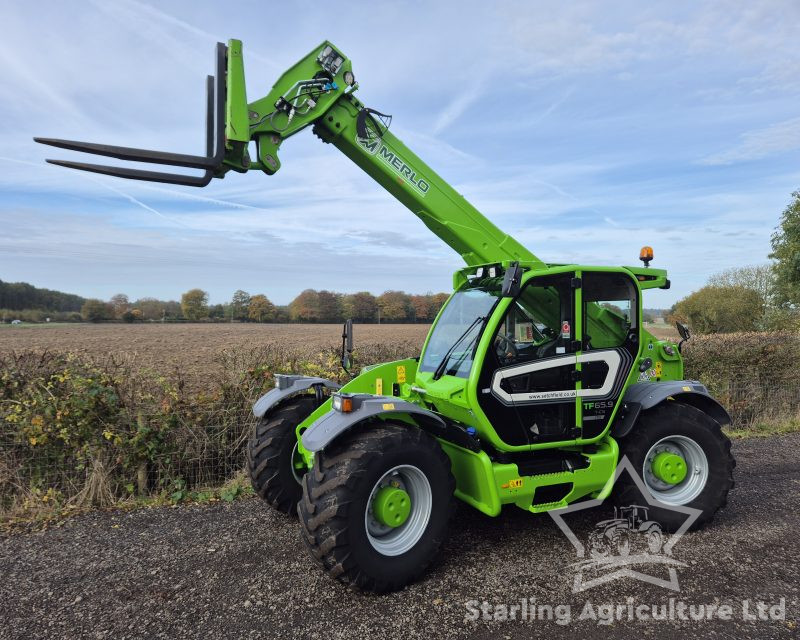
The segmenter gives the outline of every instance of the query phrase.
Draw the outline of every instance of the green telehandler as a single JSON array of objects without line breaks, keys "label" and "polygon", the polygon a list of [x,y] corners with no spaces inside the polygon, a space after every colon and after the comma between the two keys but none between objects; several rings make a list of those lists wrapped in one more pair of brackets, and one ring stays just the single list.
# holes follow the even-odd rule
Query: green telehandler
[{"label": "green telehandler", "polygon": [[[125,160],[192,168],[203,172],[197,175],[53,160],[54,164],[124,178],[202,187],[231,171],[258,170],[272,176],[280,167],[278,152],[284,140],[306,128],[342,152],[403,204],[462,257],[466,265],[452,276],[454,292],[436,317],[419,357],[367,367],[343,386],[320,377],[277,375],[276,386],[253,405],[257,424],[247,445],[250,474],[255,491],[276,509],[299,515],[302,538],[316,561],[335,578],[370,591],[383,592],[401,588],[424,572],[444,540],[455,497],[489,516],[497,516],[505,504],[536,513],[563,508],[576,501],[614,496],[623,504],[650,504],[650,516],[666,531],[677,529],[687,517],[674,506],[689,506],[701,511],[693,526],[705,525],[726,502],[735,463],[721,426],[731,422],[727,412],[698,381],[684,380],[680,345],[690,336],[680,325],[681,343],[656,338],[642,327],[642,291],[670,287],[666,271],[650,267],[652,248],[642,249],[643,266],[605,267],[546,263],[496,227],[389,131],[390,117],[366,106],[354,95],[358,86],[349,60],[331,42],[324,42],[280,76],[266,97],[247,103],[241,41],[231,40],[216,47],[216,73],[207,80],[206,156],[198,156],[37,137],[39,143]],[[621,476],[614,484],[615,470],[624,455],[641,478],[639,483]],[[352,324],[347,322],[343,338],[342,367],[351,369]]]}]

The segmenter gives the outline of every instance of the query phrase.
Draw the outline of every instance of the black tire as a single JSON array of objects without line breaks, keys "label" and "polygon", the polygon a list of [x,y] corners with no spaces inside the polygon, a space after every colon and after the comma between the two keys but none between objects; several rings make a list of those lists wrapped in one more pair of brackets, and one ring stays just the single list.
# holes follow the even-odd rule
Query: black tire
[{"label": "black tire", "polygon": [[[315,560],[332,576],[344,583],[354,585],[364,590],[381,593],[399,589],[418,578],[429,566],[445,537],[449,519],[453,511],[455,482],[448,457],[433,437],[413,426],[387,422],[380,426],[368,426],[343,438],[315,456],[314,467],[303,477],[303,496],[298,508],[302,537]],[[430,515],[422,535],[410,549],[400,555],[385,555],[377,550],[368,538],[365,517],[369,497],[376,484],[389,470],[404,464],[414,466],[425,475],[430,487],[432,500]]]},{"label": "black tire", "polygon": [[273,507],[282,512],[294,515],[302,493],[302,488],[296,477],[292,464],[292,456],[297,441],[295,430],[296,426],[311,414],[319,406],[315,396],[301,395],[290,399],[273,410],[267,412],[254,428],[248,444],[248,465],[251,482],[255,492]]},{"label": "black tire", "polygon": [[[708,479],[700,494],[683,506],[699,509],[702,513],[691,525],[690,530],[697,530],[711,521],[718,510],[726,506],[728,493],[734,487],[733,472],[735,461],[731,453],[731,441],[723,434],[719,423],[705,413],[694,407],[674,401],[670,401],[643,412],[632,432],[620,442],[620,460],[624,455],[628,458],[637,474],[642,474],[646,455],[652,446],[663,438],[671,436],[684,436],[690,438],[702,448],[708,464]],[[618,479],[614,494],[616,503],[622,506],[633,504],[649,505],[628,473],[623,473]],[[674,532],[685,522],[687,515],[673,510],[650,506],[649,519],[657,521],[665,531]]]}]

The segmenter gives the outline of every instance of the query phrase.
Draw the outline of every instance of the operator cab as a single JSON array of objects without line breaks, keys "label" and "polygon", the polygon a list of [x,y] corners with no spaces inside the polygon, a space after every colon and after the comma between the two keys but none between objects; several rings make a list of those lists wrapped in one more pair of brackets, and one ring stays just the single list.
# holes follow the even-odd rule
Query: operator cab
[{"label": "operator cab", "polygon": [[[528,272],[516,297],[503,297],[501,291],[502,278],[473,280],[454,294],[443,310],[425,348],[418,371],[432,374],[426,385],[433,396],[438,379],[451,376],[442,388],[452,395],[458,377],[464,379],[463,388],[474,384],[477,402],[501,448],[554,444],[596,438],[606,429],[639,352],[639,289],[633,274],[624,269],[572,269],[561,267],[546,271]],[[434,406],[447,416],[448,402],[439,400]]]}]

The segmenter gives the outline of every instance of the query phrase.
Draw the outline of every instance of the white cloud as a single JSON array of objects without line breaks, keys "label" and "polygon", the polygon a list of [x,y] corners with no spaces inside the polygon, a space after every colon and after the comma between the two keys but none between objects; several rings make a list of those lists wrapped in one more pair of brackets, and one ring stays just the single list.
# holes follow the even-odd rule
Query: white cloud
[{"label": "white cloud", "polygon": [[773,154],[800,149],[800,117],[780,122],[770,126],[741,134],[739,144],[728,150],[710,155],[701,160],[701,164],[714,165],[728,165],[738,162],[761,159]]},{"label": "white cloud", "polygon": [[456,120],[474,103],[480,98],[483,93],[483,81],[474,81],[469,83],[467,87],[458,93],[435,118],[432,128],[432,133],[434,136],[439,134]]},{"label": "white cloud", "polygon": [[542,72],[572,74],[598,69],[620,67],[643,55],[646,48],[642,35],[633,28],[625,31],[625,25],[605,32],[586,22],[586,13],[592,13],[589,4],[575,5],[569,4],[560,16],[546,15],[544,11],[518,14],[510,26],[510,39],[505,43],[507,56],[517,61],[517,66],[531,73]]}]

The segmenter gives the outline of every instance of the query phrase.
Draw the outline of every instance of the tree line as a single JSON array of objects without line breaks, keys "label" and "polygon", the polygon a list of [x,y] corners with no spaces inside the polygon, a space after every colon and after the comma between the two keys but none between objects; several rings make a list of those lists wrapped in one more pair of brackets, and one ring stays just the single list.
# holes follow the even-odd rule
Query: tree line
[{"label": "tree line", "polygon": [[0,319],[18,319],[37,321],[47,316],[57,316],[59,320],[80,319],[78,315],[85,301],[83,297],[76,295],[48,289],[38,288],[24,282],[11,283],[0,280]]},{"label": "tree line", "polygon": [[81,319],[91,322],[189,321],[194,322],[283,322],[328,323],[340,322],[347,318],[363,323],[386,322],[392,323],[431,322],[449,296],[445,293],[416,295],[398,291],[388,291],[376,296],[366,291],[346,294],[325,290],[306,289],[287,305],[275,305],[263,294],[251,294],[243,290],[236,290],[229,302],[209,305],[209,295],[204,289],[194,288],[182,294],[180,302],[159,300],[148,298],[132,301],[124,294],[117,294],[108,301],[93,299],[86,300],[81,309]]},{"label": "tree line", "polygon": [[699,333],[725,333],[741,331],[755,331],[800,330],[800,191],[792,193],[792,200],[782,214],[780,222],[771,238],[772,250],[768,257],[774,262],[766,264],[732,268],[712,276],[704,287],[677,302],[671,309],[670,319],[683,322]]}]

